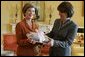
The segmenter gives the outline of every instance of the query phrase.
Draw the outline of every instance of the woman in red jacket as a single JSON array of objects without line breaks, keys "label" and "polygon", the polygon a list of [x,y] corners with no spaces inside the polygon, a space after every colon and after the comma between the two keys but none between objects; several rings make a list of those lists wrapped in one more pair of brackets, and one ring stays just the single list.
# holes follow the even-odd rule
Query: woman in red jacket
[{"label": "woman in red jacket", "polygon": [[[35,41],[31,39],[26,36],[28,34],[30,34],[30,32],[36,32],[37,29],[38,31],[38,25],[34,22],[33,18],[36,19],[38,18],[38,12],[36,8],[32,5],[28,3],[26,4],[25,4],[22,10],[24,17],[24,19],[16,25],[16,34],[18,47],[17,50],[17,56],[35,56],[34,48],[36,45],[36,41]],[[34,18],[35,17],[37,18]]]}]

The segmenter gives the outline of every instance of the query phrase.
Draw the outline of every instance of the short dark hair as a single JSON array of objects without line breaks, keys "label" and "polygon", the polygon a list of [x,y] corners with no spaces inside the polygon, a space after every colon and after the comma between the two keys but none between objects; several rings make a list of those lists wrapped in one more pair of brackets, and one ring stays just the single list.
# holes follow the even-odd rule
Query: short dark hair
[{"label": "short dark hair", "polygon": [[25,14],[28,8],[35,8],[35,10],[36,18],[34,19],[38,19],[39,17],[38,13],[38,9],[31,4],[30,3],[26,3],[22,9],[22,13],[23,13],[25,17]]},{"label": "short dark hair", "polygon": [[57,10],[63,13],[67,13],[67,18],[70,17],[71,18],[73,16],[74,12],[72,4],[69,2],[65,2],[67,1],[63,2],[57,7]]}]

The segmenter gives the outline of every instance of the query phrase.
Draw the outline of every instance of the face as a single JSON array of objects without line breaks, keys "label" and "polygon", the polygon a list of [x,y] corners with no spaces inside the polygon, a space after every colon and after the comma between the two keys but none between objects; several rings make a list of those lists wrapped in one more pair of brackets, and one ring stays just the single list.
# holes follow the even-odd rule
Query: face
[{"label": "face", "polygon": [[62,20],[66,19],[67,18],[67,14],[65,13],[59,12],[60,18]]},{"label": "face", "polygon": [[33,18],[35,14],[35,8],[28,8],[25,14],[25,18],[28,19],[33,19]]}]

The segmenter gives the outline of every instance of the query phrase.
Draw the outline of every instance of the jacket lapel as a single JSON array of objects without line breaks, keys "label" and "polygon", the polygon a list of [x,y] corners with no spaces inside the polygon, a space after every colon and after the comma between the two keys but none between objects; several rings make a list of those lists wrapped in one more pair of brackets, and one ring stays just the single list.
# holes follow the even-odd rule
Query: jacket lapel
[{"label": "jacket lapel", "polygon": [[69,19],[63,24],[60,23],[60,29],[58,30],[60,30],[65,27],[70,23],[71,23],[71,20]]}]

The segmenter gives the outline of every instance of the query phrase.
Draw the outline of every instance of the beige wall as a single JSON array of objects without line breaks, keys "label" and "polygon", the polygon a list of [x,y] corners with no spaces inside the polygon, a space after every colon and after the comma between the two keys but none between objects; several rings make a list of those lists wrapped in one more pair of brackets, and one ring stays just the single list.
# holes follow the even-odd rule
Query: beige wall
[{"label": "beige wall", "polygon": [[1,1],[1,31],[4,31],[11,32],[11,28],[9,24],[10,24],[14,22],[16,18],[15,19],[16,7],[16,3],[18,7],[18,15],[17,20],[18,18],[17,22],[20,21],[21,17],[21,2],[19,1]]},{"label": "beige wall", "polygon": [[74,16],[72,18],[73,21],[76,22],[78,26],[84,27],[84,14],[83,16],[84,12],[83,10],[84,6],[83,1],[78,1],[76,2],[75,0],[74,2],[70,2],[73,4],[75,13],[74,12]]}]

